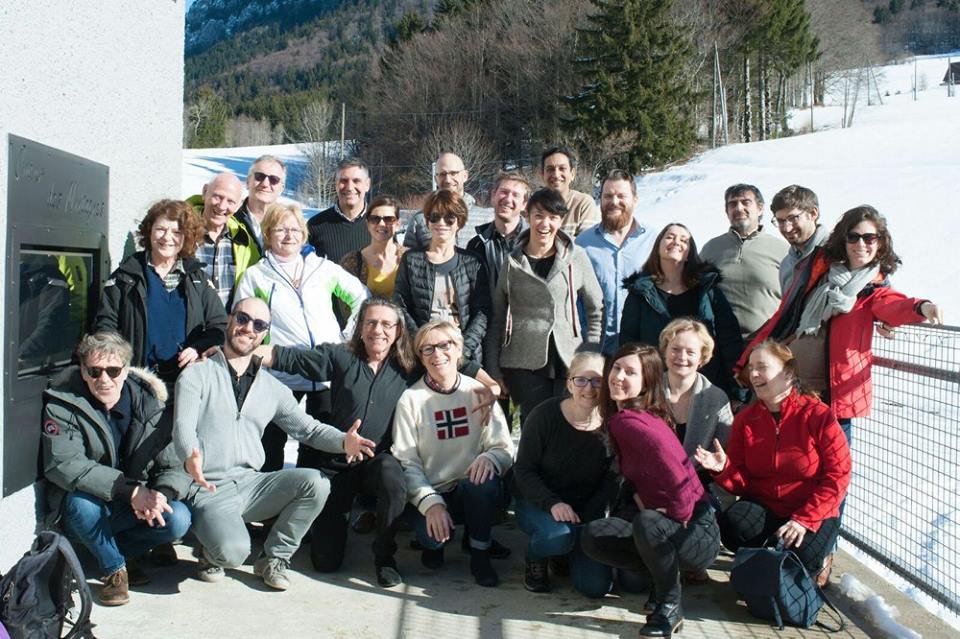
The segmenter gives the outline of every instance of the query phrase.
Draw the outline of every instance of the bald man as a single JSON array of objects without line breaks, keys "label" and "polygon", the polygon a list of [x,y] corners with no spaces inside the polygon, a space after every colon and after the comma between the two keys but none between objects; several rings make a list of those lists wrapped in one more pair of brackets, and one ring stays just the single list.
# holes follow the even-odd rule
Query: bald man
[{"label": "bald man", "polygon": [[[260,254],[255,241],[246,227],[234,217],[241,204],[244,184],[232,173],[220,173],[203,187],[201,198],[203,204],[200,210],[205,231],[196,253],[197,259],[205,264],[204,269],[226,309],[230,308],[233,292],[244,271],[259,260]],[[195,196],[189,200],[198,209],[200,202]]]},{"label": "bald man", "polygon": [[[440,153],[435,163],[435,177],[437,189],[455,192],[463,198],[468,208],[468,223],[466,227],[470,228],[471,221],[476,225],[473,214],[475,199],[463,190],[469,177],[469,172],[465,167],[463,160],[454,153],[445,152]],[[431,240],[431,235],[422,211],[413,215],[410,219],[405,230],[403,242],[405,247],[417,250],[426,250]],[[468,233],[464,234],[458,238],[457,245],[464,248],[469,240]]]}]

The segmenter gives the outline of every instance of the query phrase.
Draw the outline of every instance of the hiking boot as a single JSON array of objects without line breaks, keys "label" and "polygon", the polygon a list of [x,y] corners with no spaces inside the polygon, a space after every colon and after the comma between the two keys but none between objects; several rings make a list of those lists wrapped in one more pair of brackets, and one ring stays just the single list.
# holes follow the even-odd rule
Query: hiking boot
[{"label": "hiking boot", "polygon": [[499,582],[499,578],[490,561],[490,554],[488,550],[473,549],[470,561],[470,570],[474,577],[477,584],[484,587],[493,587],[497,586]]},{"label": "hiking boot", "polygon": [[178,556],[173,543],[164,543],[154,548],[149,554],[151,562],[157,566],[162,567],[172,567],[178,563]]},{"label": "hiking boot", "polygon": [[532,560],[528,558],[525,562],[524,581],[524,587],[529,591],[538,593],[549,592],[551,588],[548,571],[548,564],[547,560]]},{"label": "hiking boot", "polygon": [[404,583],[398,569],[396,562],[392,557],[391,559],[375,560],[375,569],[378,585],[384,588],[390,588]]},{"label": "hiking boot", "polygon": [[214,583],[222,581],[225,576],[225,571],[223,567],[215,565],[209,562],[202,554],[198,561],[198,578],[202,581],[210,583]]},{"label": "hiking boot", "polygon": [[127,572],[128,586],[132,586],[137,587],[146,585],[150,583],[150,579],[144,570],[140,559],[136,558],[126,559],[126,568]]},{"label": "hiking boot", "polygon": [[254,574],[261,577],[266,585],[277,590],[287,590],[291,585],[286,573],[289,566],[289,561],[284,559],[262,556],[254,562]]},{"label": "hiking boot", "polygon": [[823,563],[821,571],[817,574],[816,581],[818,587],[823,588],[829,587],[830,583],[829,579],[831,574],[834,557],[832,553],[825,557]]},{"label": "hiking boot", "polygon": [[109,575],[102,578],[103,585],[100,592],[99,599],[102,604],[108,606],[119,606],[129,603],[129,592],[128,573],[126,567],[122,567],[117,571]]},{"label": "hiking boot", "polygon": [[671,637],[674,633],[678,633],[682,629],[683,621],[683,613],[679,602],[672,603],[659,603],[653,613],[647,617],[647,622],[641,628],[639,632],[639,636],[644,637]]},{"label": "hiking boot", "polygon": [[421,553],[421,561],[422,565],[431,570],[437,570],[443,567],[444,563],[444,548],[442,547],[435,549],[424,549]]}]

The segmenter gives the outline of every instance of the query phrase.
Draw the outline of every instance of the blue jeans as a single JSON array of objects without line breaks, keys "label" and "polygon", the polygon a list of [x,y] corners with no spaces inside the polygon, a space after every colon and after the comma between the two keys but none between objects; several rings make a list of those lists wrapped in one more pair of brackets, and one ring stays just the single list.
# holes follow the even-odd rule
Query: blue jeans
[{"label": "blue jeans", "polygon": [[66,495],[62,518],[62,526],[70,539],[83,545],[94,557],[104,575],[110,575],[125,566],[125,557],[139,557],[155,547],[182,538],[190,527],[191,515],[186,506],[178,501],[169,502],[173,513],[164,513],[165,525],[151,527],[141,520],[137,519],[129,503],[107,502],[82,491],[76,491]]},{"label": "blue jeans", "polygon": [[[501,477],[495,475],[490,480],[478,485],[471,482],[468,478],[461,479],[453,490],[442,494],[448,512],[455,523],[464,523],[469,533],[471,548],[486,549],[490,546],[492,524],[498,509],[501,505],[503,484]],[[422,548],[431,550],[441,548],[443,544],[430,537],[427,531],[426,518],[416,508],[408,507],[404,513]]]},{"label": "blue jeans", "polygon": [[517,499],[514,509],[518,525],[530,538],[527,549],[527,559],[535,561],[554,556],[570,554],[570,572],[572,584],[577,591],[590,598],[600,598],[608,593],[612,585],[613,572],[612,568],[595,561],[585,555],[578,540],[584,524],[571,524],[556,521],[551,514],[538,508],[527,500]]}]

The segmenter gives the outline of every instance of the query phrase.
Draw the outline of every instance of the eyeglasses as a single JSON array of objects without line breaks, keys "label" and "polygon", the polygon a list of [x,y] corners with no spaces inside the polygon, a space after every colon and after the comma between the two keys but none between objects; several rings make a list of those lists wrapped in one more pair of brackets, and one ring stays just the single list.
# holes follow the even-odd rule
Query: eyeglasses
[{"label": "eyeglasses", "polygon": [[589,385],[595,389],[599,389],[602,385],[603,381],[601,377],[595,377],[591,378],[580,376],[575,376],[568,379],[577,387],[583,388]]},{"label": "eyeglasses", "polygon": [[397,326],[398,322],[392,322],[385,320],[366,320],[363,322],[363,326],[368,329],[373,330],[379,326],[385,330],[391,330]]},{"label": "eyeglasses", "polygon": [[110,379],[117,379],[123,371],[124,367],[122,366],[117,366],[101,367],[93,366],[91,367],[85,366],[86,371],[89,376],[94,379],[99,379],[105,371]]},{"label": "eyeglasses", "polygon": [[254,172],[253,177],[254,175],[255,182],[259,183],[267,179],[271,185],[275,186],[279,184],[282,179],[280,176],[268,174],[261,172]]},{"label": "eyeglasses", "polygon": [[873,245],[879,240],[879,235],[875,233],[867,233],[861,234],[851,231],[846,233],[845,238],[847,244],[855,244],[862,240],[868,247]]},{"label": "eyeglasses", "polygon": [[274,228],[273,232],[279,235],[301,236],[303,232],[302,229],[294,227],[285,227],[281,228]]},{"label": "eyeglasses", "polygon": [[453,177],[463,172],[466,169],[459,169],[461,170],[444,171],[435,173],[438,180],[446,178]]},{"label": "eyeglasses", "polygon": [[387,216],[367,215],[367,222],[375,226],[380,225],[378,224],[383,223],[387,226],[391,226],[397,222],[397,216]]},{"label": "eyeglasses", "polygon": [[442,352],[448,352],[455,343],[451,340],[447,340],[447,341],[429,345],[422,346],[419,350],[420,354],[424,356],[430,356],[434,354],[436,350],[440,350]]},{"label": "eyeglasses", "polygon": [[243,311],[235,311],[233,315],[235,322],[240,326],[245,326],[252,322],[254,331],[258,333],[266,332],[270,327],[270,322],[259,319],[255,319]]},{"label": "eyeglasses", "polygon": [[429,222],[435,224],[444,221],[447,225],[452,226],[457,225],[457,217],[453,214],[442,214],[438,212],[431,212],[427,218]]},{"label": "eyeglasses", "polygon": [[774,216],[773,220],[776,225],[781,228],[785,226],[792,226],[796,225],[798,221],[806,212],[804,212],[797,214],[789,215],[782,219]]}]

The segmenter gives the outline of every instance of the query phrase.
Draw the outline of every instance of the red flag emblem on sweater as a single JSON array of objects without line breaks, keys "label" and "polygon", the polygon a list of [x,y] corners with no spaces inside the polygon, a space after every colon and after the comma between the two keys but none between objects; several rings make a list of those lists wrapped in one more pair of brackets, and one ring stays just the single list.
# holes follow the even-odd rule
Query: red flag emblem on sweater
[{"label": "red flag emblem on sweater", "polygon": [[469,435],[469,421],[466,407],[460,407],[450,410],[439,410],[435,411],[433,417],[438,439],[443,440],[451,439]]}]

